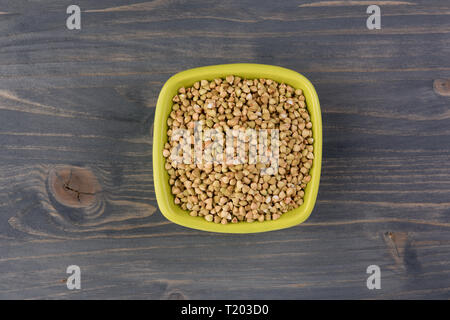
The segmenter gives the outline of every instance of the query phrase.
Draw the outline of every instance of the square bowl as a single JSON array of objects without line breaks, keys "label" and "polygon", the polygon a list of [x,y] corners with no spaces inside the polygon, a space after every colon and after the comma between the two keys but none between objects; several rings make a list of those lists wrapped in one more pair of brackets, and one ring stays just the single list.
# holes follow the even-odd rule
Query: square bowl
[{"label": "square bowl", "polygon": [[[153,171],[155,190],[158,206],[163,215],[169,220],[183,226],[206,231],[228,233],[249,233],[262,232],[286,228],[302,223],[309,217],[315,205],[320,181],[322,153],[322,124],[319,100],[316,92],[310,81],[302,75],[289,69],[276,66],[257,64],[224,64],[191,69],[175,74],[166,82],[160,92],[156,107],[154,123],[153,142]],[[313,164],[310,170],[311,179],[305,190],[304,203],[299,207],[282,214],[279,219],[252,223],[245,222],[231,223],[224,225],[206,221],[203,217],[193,217],[175,203],[169,183],[169,176],[165,168],[165,159],[163,155],[164,146],[167,141],[167,121],[173,104],[172,99],[177,93],[179,88],[192,86],[196,81],[223,78],[228,75],[233,75],[248,79],[263,78],[272,79],[279,83],[285,83],[296,89],[302,89],[311,118],[313,134],[314,157]]]}]

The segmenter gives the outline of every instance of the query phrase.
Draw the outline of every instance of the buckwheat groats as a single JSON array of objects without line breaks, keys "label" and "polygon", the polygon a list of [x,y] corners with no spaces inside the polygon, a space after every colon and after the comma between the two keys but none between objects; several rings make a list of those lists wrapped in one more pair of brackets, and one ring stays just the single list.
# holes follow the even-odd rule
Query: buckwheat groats
[{"label": "buckwheat groats", "polygon": [[312,126],[302,90],[268,79],[243,79],[229,74],[225,79],[204,80],[194,83],[192,87],[181,87],[173,99],[172,111],[167,121],[168,129],[167,133],[168,141],[165,145],[163,155],[166,159],[165,167],[169,175],[169,181],[175,203],[185,210],[192,216],[200,216],[210,222],[226,224],[244,221],[249,222],[279,219],[282,214],[303,204],[304,190],[311,177],[309,173],[314,157]]}]

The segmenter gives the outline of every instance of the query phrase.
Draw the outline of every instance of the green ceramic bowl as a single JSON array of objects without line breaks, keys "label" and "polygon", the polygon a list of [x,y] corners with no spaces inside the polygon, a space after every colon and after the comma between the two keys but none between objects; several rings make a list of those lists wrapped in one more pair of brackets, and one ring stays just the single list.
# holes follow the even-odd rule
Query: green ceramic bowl
[{"label": "green ceramic bowl", "polygon": [[[288,69],[276,66],[256,64],[228,64],[203,67],[188,70],[178,73],[170,78],[163,86],[158,99],[155,113],[153,143],[153,169],[155,189],[158,205],[163,215],[168,219],[173,222],[186,227],[207,231],[229,233],[254,233],[287,228],[301,223],[307,219],[313,210],[318,192],[321,170],[322,148],[322,126],[320,106],[317,94],[313,86],[308,79],[298,73]],[[241,222],[234,224],[229,223],[225,225],[208,222],[202,217],[191,217],[187,212],[175,204],[169,183],[169,176],[164,166],[165,160],[163,153],[164,146],[167,141],[167,120],[172,108],[172,98],[176,95],[179,88],[192,86],[195,82],[203,79],[210,80],[217,78],[223,78],[230,74],[249,79],[266,78],[274,80],[280,83],[285,83],[297,89],[302,89],[306,100],[307,108],[310,114],[313,125],[314,151],[315,158],[310,173],[312,178],[305,190],[304,202],[301,206],[282,215],[279,219],[272,221],[255,222],[251,223]]]}]

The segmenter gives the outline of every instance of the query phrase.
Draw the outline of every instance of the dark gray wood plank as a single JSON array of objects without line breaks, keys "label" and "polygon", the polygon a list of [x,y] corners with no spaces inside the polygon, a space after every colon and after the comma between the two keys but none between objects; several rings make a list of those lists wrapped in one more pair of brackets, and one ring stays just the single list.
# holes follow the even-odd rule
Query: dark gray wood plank
[{"label": "dark gray wood plank", "polygon": [[[66,10],[71,1],[0,1],[0,299],[237,299],[280,299],[349,298],[353,299],[406,298],[448,299],[450,295],[450,82],[450,3],[442,0],[379,1],[382,11],[382,29],[370,31],[365,27],[366,7],[357,2],[300,0],[296,1],[153,1],[123,0],[77,1],[82,10],[82,30],[70,31],[65,28]],[[172,74],[192,67],[233,62],[253,62],[285,66],[306,75],[317,88],[322,107],[324,127],[324,149],[323,172],[317,205],[308,221],[294,228],[261,234],[236,235],[216,234],[192,230],[170,223],[159,212],[154,193],[151,149],[154,109],[160,88]],[[65,283],[67,265],[78,264],[82,271],[82,290],[69,292]],[[382,269],[382,290],[366,289],[366,268],[374,263]],[[61,194],[61,181],[70,171],[77,186]]]}]

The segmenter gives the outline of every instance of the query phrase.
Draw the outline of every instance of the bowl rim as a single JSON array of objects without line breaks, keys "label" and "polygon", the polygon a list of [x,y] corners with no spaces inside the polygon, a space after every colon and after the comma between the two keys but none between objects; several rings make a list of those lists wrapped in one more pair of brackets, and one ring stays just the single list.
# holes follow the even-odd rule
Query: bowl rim
[{"label": "bowl rim", "polygon": [[[255,233],[283,229],[297,225],[305,221],[310,215],[315,205],[320,181],[322,156],[322,123],[320,105],[317,93],[311,82],[304,76],[292,70],[278,66],[248,63],[213,65],[190,69],[175,74],[166,81],[161,90],[157,101],[153,126],[153,147],[152,154],[154,186],[158,206],[162,214],[170,221],[183,226],[199,230],[223,233]],[[228,224],[224,225],[209,222],[201,217],[193,217],[173,203],[173,199],[168,181],[168,175],[164,166],[165,162],[162,152],[166,141],[167,119],[171,109],[173,96],[181,86],[188,86],[202,79],[211,80],[218,77],[222,78],[231,74],[251,79],[260,78],[268,78],[278,82],[282,82],[303,90],[308,110],[313,124],[314,156],[313,166],[310,170],[311,179],[305,190],[304,203],[299,207],[283,214],[279,219],[261,222]]]}]

